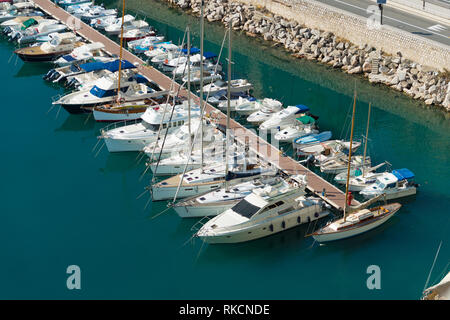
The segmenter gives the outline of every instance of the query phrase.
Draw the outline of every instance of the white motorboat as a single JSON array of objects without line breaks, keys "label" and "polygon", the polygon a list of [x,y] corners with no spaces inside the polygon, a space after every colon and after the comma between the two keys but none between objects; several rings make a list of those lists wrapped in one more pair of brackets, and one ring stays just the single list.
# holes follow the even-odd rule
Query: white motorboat
[{"label": "white motorboat", "polygon": [[298,138],[311,134],[320,132],[316,128],[315,123],[315,119],[309,116],[305,115],[295,120],[294,124],[291,125],[279,131],[274,135],[274,139],[280,142],[289,143]]},{"label": "white motorboat", "polygon": [[63,24],[59,23],[55,23],[55,21],[50,19],[46,19],[46,21],[43,21],[36,26],[24,30],[20,30],[14,31],[9,35],[12,40],[16,40],[20,44],[24,44],[28,43],[35,42],[38,37],[49,35],[53,33],[58,33],[66,30],[67,26]]},{"label": "white motorboat", "polygon": [[[124,31],[123,36],[123,41],[127,42],[130,41],[134,41],[146,38],[151,36],[155,36],[156,34],[153,28],[153,27],[148,26],[146,27],[130,29]],[[120,39],[120,34],[119,37]]]},{"label": "white motorboat", "polygon": [[309,108],[303,105],[297,105],[295,106],[290,106],[275,113],[267,120],[260,124],[259,129],[262,130],[274,130],[279,129],[277,130],[283,129],[291,125],[295,122],[297,118],[309,111]]},{"label": "white motorboat", "polygon": [[[230,88],[230,92],[232,93],[247,92],[253,89],[253,85],[245,79],[235,79],[231,81]],[[227,81],[223,80],[219,80],[204,86],[203,88],[203,92],[209,92],[210,95],[213,95],[218,92],[221,91],[227,92],[228,85]]]},{"label": "white motorboat", "polygon": [[[212,71],[203,71],[203,79],[204,83],[208,83],[222,78],[222,76]],[[190,75],[190,81],[192,84],[196,84],[200,83],[200,76],[201,78],[200,70],[199,70],[192,72]],[[187,75],[182,78],[183,82],[187,82],[188,81],[188,77]]]},{"label": "white motorboat", "polygon": [[[202,161],[206,167],[215,163],[219,163],[224,162],[225,156],[225,149],[223,145],[214,145],[205,147],[202,151],[201,149],[194,150],[190,156],[185,152],[180,152],[169,157],[161,160],[158,162],[160,163],[154,162],[147,164],[152,171],[154,176],[171,176],[179,174],[183,172],[185,167],[187,172],[201,167]],[[231,153],[230,157],[238,157],[238,153],[236,149]]]},{"label": "white motorboat", "polygon": [[[136,29],[144,28],[149,26],[148,23],[143,20],[134,20],[134,19],[130,21],[129,20],[125,20],[123,26],[124,32],[131,30]],[[117,21],[109,25],[104,28],[105,32],[110,35],[120,35],[122,23],[122,19],[120,17]]]},{"label": "white motorboat", "polygon": [[[218,57],[214,54],[205,52],[203,62],[203,67],[201,67],[201,58],[200,54],[193,55],[190,59],[190,64],[191,62],[190,68],[192,73],[196,73],[194,72],[202,70],[207,73],[208,71],[212,72],[214,71],[219,72],[222,70],[220,64],[217,64],[217,62],[214,58]],[[176,77],[180,77],[186,74],[187,66],[186,67],[187,58],[184,63],[177,62],[178,64],[172,72]],[[217,80],[219,78],[212,78],[211,81]]]},{"label": "white motorboat", "polygon": [[[141,116],[142,121],[137,123],[129,124],[126,122],[120,122],[114,125],[114,127],[109,126],[103,129],[101,137],[103,138],[110,153],[111,152],[140,151],[147,145],[155,141],[158,137],[158,133],[163,134],[167,131],[171,133],[183,125],[188,119],[188,111],[187,104],[184,103],[180,105],[176,105],[172,117],[170,116],[172,111],[173,106],[169,104],[161,104],[159,108],[148,108],[145,113]],[[199,106],[191,105],[191,118],[199,117],[200,113]],[[160,126],[162,126],[160,131]]]},{"label": "white motorboat", "polygon": [[0,23],[17,18],[18,17],[42,16],[43,14],[42,12],[35,9],[33,4],[30,2],[18,2],[11,5],[6,8],[8,9],[2,10],[0,12]]},{"label": "white motorboat", "polygon": [[158,47],[162,45],[163,43],[166,44],[171,44],[171,42],[163,42],[165,38],[164,36],[148,36],[143,38],[132,41],[127,42],[127,45],[129,49],[138,53],[144,53],[152,47]]},{"label": "white motorboat", "polygon": [[415,175],[409,170],[405,168],[401,169],[393,170],[392,173],[387,172],[383,173],[376,178],[376,182],[367,186],[359,192],[366,198],[371,198],[376,197],[382,194],[385,194],[385,199],[388,200],[414,195],[416,194],[416,185],[413,180]]},{"label": "white motorboat", "polygon": [[14,51],[23,61],[34,62],[49,62],[54,60],[61,56],[66,54],[70,52],[76,48],[82,46],[83,44],[75,34],[71,32],[65,33],[51,33],[51,40],[43,43],[39,45],[22,48]]},{"label": "white motorboat", "polygon": [[151,62],[156,64],[160,64],[172,57],[180,55],[180,50],[178,46],[170,42],[165,42],[163,43],[157,44],[146,49],[148,50],[143,53],[148,57],[149,57]]},{"label": "white motorboat", "polygon": [[85,63],[89,60],[103,61],[106,62],[112,59],[103,52],[104,45],[98,41],[93,43],[88,43],[76,48],[69,54],[62,56],[53,62],[59,66],[65,66],[73,64]]},{"label": "white motorboat", "polygon": [[[88,73],[97,74],[102,70],[105,70],[113,64],[115,59],[111,58],[105,62],[103,58],[102,61],[98,61],[90,62],[78,65],[79,64],[74,64],[63,67],[53,69],[49,70],[47,74],[43,76],[44,80],[55,82],[53,83],[70,81],[73,82],[67,86],[75,87],[81,84],[81,82],[77,82],[78,80],[74,79],[75,76]],[[133,68],[137,68],[128,61],[124,60],[122,64],[122,70]],[[111,72],[116,72],[118,69],[118,64],[117,62],[115,69],[109,70],[107,71]],[[102,74],[105,75],[106,73]]]},{"label": "white motorboat", "polygon": [[[236,99],[230,99],[230,111],[232,112],[237,110],[235,109],[244,104],[252,103],[251,102],[257,100],[254,98],[249,96],[247,97],[240,96]],[[217,106],[218,109],[222,111],[226,111],[228,106],[227,100],[223,101],[221,101]]]},{"label": "white motorboat", "polygon": [[[111,25],[118,25],[120,26],[122,19],[122,17],[108,16],[92,19],[91,20],[89,24],[93,27],[97,29],[103,30],[107,27]],[[132,21],[136,19],[133,16],[128,14],[124,16],[124,23],[128,23]]]},{"label": "white motorboat", "polygon": [[245,158],[239,163],[233,163],[230,167],[228,177],[226,178],[226,165],[223,163],[217,163],[212,165],[187,172],[184,176],[178,175],[172,177],[156,183],[150,187],[153,201],[173,199],[176,193],[178,199],[192,196],[201,193],[215,189],[224,185],[226,179],[233,180],[241,182],[247,181],[253,177],[273,170],[264,166],[256,159]]},{"label": "white motorboat", "polygon": [[[341,155],[337,155],[316,164],[320,167],[321,172],[328,174],[337,174],[343,172],[347,169],[348,165],[347,155],[344,153],[339,154]],[[370,157],[363,158],[363,156],[352,156],[350,164],[350,169],[358,168],[362,168],[364,164],[370,168],[371,161]]]},{"label": "white motorboat", "polygon": [[[163,159],[175,154],[179,154],[179,152],[184,152],[188,153],[191,148],[191,141],[194,141],[195,136],[200,127],[200,122],[199,118],[194,118],[190,124],[186,123],[177,130],[165,137],[162,137],[158,140],[145,146],[143,150],[149,158],[154,157],[152,160]],[[207,147],[210,145],[222,145],[225,140],[224,134],[218,130],[216,126],[208,121],[204,120],[203,129],[203,146]],[[194,150],[199,148],[201,144],[200,141],[195,140]],[[189,126],[191,131],[189,134]]]},{"label": "white motorboat", "polygon": [[[260,106],[258,110],[252,113],[247,117],[247,121],[251,124],[256,125],[258,125],[269,119],[273,114],[281,110],[282,108],[282,103],[274,99],[271,99],[267,98],[262,101]],[[237,112],[241,111],[242,114],[242,109],[238,108],[235,108]],[[253,106],[247,105],[250,107],[255,107]]]},{"label": "white motorboat", "polygon": [[[386,163],[384,162],[374,167],[366,167],[362,168],[358,167],[350,170],[350,175],[348,189],[351,191],[360,191],[367,186],[376,182],[376,178],[383,174],[375,171]],[[335,176],[334,181],[340,184],[345,184],[347,179],[347,172],[341,172]]]},{"label": "white motorboat", "polygon": [[258,188],[234,206],[205,223],[195,235],[207,243],[215,244],[218,243],[238,243],[257,239],[275,234],[300,225],[304,223],[308,223],[326,216],[330,213],[328,205],[322,199],[305,196],[305,182],[300,188],[297,181],[302,178],[295,176],[288,181],[284,181],[280,186],[272,186],[268,185],[263,188]]},{"label": "white motorboat", "polygon": [[111,16],[116,17],[117,15],[117,9],[105,9],[104,7],[98,6],[94,6],[96,7],[92,7],[81,15],[81,20],[86,21],[90,21],[94,19],[103,18],[101,17]]},{"label": "white motorboat", "polygon": [[248,195],[255,189],[269,185],[275,188],[284,182],[280,177],[270,175],[268,176],[261,176],[248,181],[223,187],[206,193],[189,198],[175,204],[174,208],[178,215],[183,218],[189,218],[211,216],[216,216],[231,208]]},{"label": "white motorboat", "polygon": [[[322,142],[303,146],[297,148],[297,155],[305,157],[314,156],[314,157],[319,156],[323,154],[326,156],[343,150],[344,149],[349,150],[349,142],[341,140],[327,140]],[[353,153],[360,147],[361,143],[359,142],[353,142],[352,147]],[[306,135],[309,136],[311,135]]]},{"label": "white motorboat", "polygon": [[37,25],[41,21],[45,19],[41,16],[23,16],[8,20],[1,23],[0,24],[0,28],[2,29],[3,33],[7,35],[14,30],[25,29],[29,28],[29,27]]},{"label": "white motorboat", "polygon": [[[93,107],[111,102],[117,99],[118,81],[119,76],[118,73],[111,73],[97,80],[92,87],[83,89],[66,95],[52,103],[60,105],[70,113],[84,113],[91,112]],[[120,99],[124,102],[128,101],[141,100],[158,96],[164,94],[155,83],[150,82],[147,78],[135,73],[131,70],[123,70],[122,74]]]},{"label": "white motorboat", "polygon": [[72,6],[77,5],[82,5],[91,6],[93,2],[92,0],[62,0],[58,1],[58,6],[59,4],[62,8],[66,9]]}]

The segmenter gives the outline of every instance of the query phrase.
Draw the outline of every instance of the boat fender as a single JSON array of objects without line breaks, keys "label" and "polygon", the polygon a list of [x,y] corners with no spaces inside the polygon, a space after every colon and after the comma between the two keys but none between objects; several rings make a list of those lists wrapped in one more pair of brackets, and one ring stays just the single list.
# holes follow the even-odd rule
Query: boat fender
[{"label": "boat fender", "polygon": [[317,212],[313,215],[317,218],[319,217],[319,213]]},{"label": "boat fender", "polygon": [[307,221],[308,219],[308,223],[311,222],[311,217],[309,215]]},{"label": "boat fender", "polygon": [[273,231],[273,225],[272,223],[269,227],[269,229],[272,233]]},{"label": "boat fender", "polygon": [[286,228],[285,221],[282,221],[281,225],[284,230],[285,226]]},{"label": "boat fender", "polygon": [[297,223],[300,224],[301,222],[301,218],[299,215],[297,218]]}]

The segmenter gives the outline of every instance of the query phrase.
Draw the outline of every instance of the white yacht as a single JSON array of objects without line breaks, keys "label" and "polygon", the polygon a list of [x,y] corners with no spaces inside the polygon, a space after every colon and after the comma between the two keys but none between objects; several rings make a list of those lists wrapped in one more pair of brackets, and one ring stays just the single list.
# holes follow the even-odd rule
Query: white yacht
[{"label": "white yacht", "polygon": [[367,198],[371,198],[376,197],[384,193],[386,200],[388,200],[414,195],[416,194],[416,185],[413,180],[415,175],[408,169],[404,168],[402,169],[393,170],[392,173],[386,172],[377,177],[375,182],[372,184],[367,186],[360,191],[360,194]]},{"label": "white yacht", "polygon": [[[386,162],[383,162],[374,167],[356,168],[350,170],[349,186],[348,184],[349,191],[360,191],[367,186],[376,182],[376,178],[383,173],[376,172],[377,169],[386,164]],[[340,184],[346,184],[347,175],[346,171],[340,173],[335,176],[334,181]]]},{"label": "white yacht", "polygon": [[[93,107],[96,106],[109,103],[117,99],[118,93],[118,73],[111,73],[95,81],[94,85],[75,92],[71,93],[60,98],[52,103],[60,105],[70,113],[82,113],[91,112]],[[141,100],[147,98],[156,97],[166,93],[160,90],[158,86],[139,74],[135,74],[133,70],[122,70],[120,99],[124,102],[128,101]]]},{"label": "white yacht", "polygon": [[55,64],[61,67],[73,64],[77,64],[86,62],[90,60],[96,59],[96,61],[102,61],[106,62],[112,59],[103,52],[104,46],[101,42],[95,42],[93,43],[88,43],[76,48],[70,53],[61,57],[54,61]]},{"label": "white yacht", "polygon": [[[126,32],[133,29],[138,29],[150,26],[148,24],[148,23],[143,20],[128,20],[128,19],[124,21],[123,28],[124,32]],[[122,19],[118,17],[118,20],[104,28],[105,32],[110,35],[120,35],[122,23]]]},{"label": "white yacht", "polygon": [[20,30],[14,31],[8,35],[11,40],[16,40],[20,44],[24,44],[28,43],[35,42],[38,37],[43,36],[49,35],[52,33],[56,33],[61,32],[67,29],[66,25],[60,23],[56,23],[51,20],[46,20],[48,21],[43,21],[36,26],[32,28],[28,28],[24,30]]},{"label": "white yacht", "polygon": [[[240,96],[236,99],[230,99],[230,110],[231,112],[236,111],[236,108],[244,104],[246,104],[251,103],[251,102],[256,100],[255,98],[251,97],[246,97]],[[217,106],[218,109],[222,111],[226,111],[228,107],[228,104],[226,99],[225,101],[221,101]]]},{"label": "white yacht", "polygon": [[[267,98],[263,100],[261,105],[258,111],[252,113],[247,117],[247,121],[251,124],[256,125],[258,125],[269,119],[274,113],[279,112],[282,108],[282,103],[276,100],[272,99],[267,99]],[[238,111],[238,108],[236,108],[236,111]]]},{"label": "white yacht", "polygon": [[[212,71],[220,72],[222,69],[220,64],[217,64],[216,57],[217,57],[214,53],[205,52],[203,60],[203,66],[201,66],[201,57],[199,53],[190,57],[190,62],[191,66],[190,67],[191,73],[196,73],[194,72],[202,70],[205,72],[214,72]],[[172,72],[176,77],[180,77],[187,74],[187,56],[185,61],[180,63],[183,60],[176,61],[177,65],[174,68]],[[218,79],[218,78],[213,77],[209,80],[214,81]]]},{"label": "white yacht", "polygon": [[[200,127],[200,118],[194,118],[190,124],[186,123],[178,129],[164,138],[161,136],[159,140],[149,144],[144,147],[143,150],[149,158],[153,157],[155,158],[150,160],[156,160],[159,158],[163,159],[180,152],[188,153],[191,148],[190,141],[194,139],[196,134]],[[225,141],[223,132],[219,131],[216,126],[208,121],[203,120],[203,127],[204,147],[208,147],[210,145],[222,145]],[[194,147],[200,147],[200,141],[196,141]],[[189,135],[189,125],[191,129],[191,131]]]},{"label": "white yacht", "polygon": [[[348,166],[348,161],[347,156],[344,152],[334,156],[330,158],[323,161],[316,163],[320,168],[321,172],[328,174],[337,174],[346,171]],[[364,166],[370,167],[371,163],[370,157],[363,158],[363,156],[356,155],[351,158],[350,168],[362,168],[364,164]]]},{"label": "white yacht", "polygon": [[226,165],[223,163],[216,163],[212,165],[187,172],[182,178],[182,174],[161,181],[151,186],[152,200],[166,200],[173,199],[178,190],[178,186],[180,186],[177,196],[178,199],[187,197],[215,189],[224,185],[226,180],[234,180],[238,182],[249,180],[253,177],[273,170],[263,165],[255,159],[244,158],[243,161],[237,161],[230,165],[228,176],[226,174]]},{"label": "white yacht", "polygon": [[[216,80],[220,79],[223,77],[221,75],[212,71],[203,71],[203,82],[205,83],[209,83]],[[191,72],[190,76],[190,80],[191,84],[196,84],[200,83],[201,79],[201,72],[202,71],[199,70]],[[186,74],[182,79],[183,83],[188,81],[188,77]]]},{"label": "white yacht", "polygon": [[127,45],[129,49],[138,53],[144,53],[152,47],[157,47],[163,44],[163,43],[167,44],[171,44],[171,42],[163,42],[165,38],[164,36],[148,36],[146,37],[127,42]]},{"label": "white yacht", "polygon": [[[146,165],[150,166],[154,176],[173,176],[182,173],[186,166],[186,171],[190,171],[201,167],[202,160],[205,167],[216,163],[220,163],[224,162],[225,156],[225,147],[223,144],[215,145],[206,146],[203,150],[199,149],[193,150],[192,154],[189,156],[189,152],[180,152],[164,159],[161,159],[159,163],[155,162],[149,163]],[[230,157],[238,157],[238,151],[234,144]]]},{"label": "white yacht", "polygon": [[297,118],[309,111],[309,108],[303,105],[297,105],[295,106],[290,106],[275,113],[267,120],[260,124],[259,129],[264,130],[283,129],[293,124]]},{"label": "white yacht", "polygon": [[298,138],[311,134],[320,132],[316,128],[315,123],[315,119],[305,114],[303,117],[297,118],[293,124],[280,130],[274,135],[274,139],[280,142],[289,143]]},{"label": "white yacht", "polygon": [[81,20],[86,21],[93,21],[91,20],[96,19],[108,16],[116,17],[117,15],[117,9],[113,8],[114,9],[106,9],[103,7],[99,6],[95,6],[90,8],[84,12],[80,15]]},{"label": "white yacht", "polygon": [[199,195],[185,199],[182,201],[175,204],[174,208],[178,215],[183,218],[203,217],[208,216],[214,216],[218,215],[232,207],[252,192],[256,188],[260,188],[269,185],[275,188],[283,183],[283,181],[279,176],[268,175],[255,178],[249,181],[230,185]]},{"label": "white yacht", "polygon": [[[213,218],[204,224],[196,234],[197,237],[208,243],[214,244],[219,243],[238,243],[257,239],[275,234],[300,225],[304,223],[308,223],[326,216],[330,213],[328,205],[321,198],[306,197],[305,192],[306,180],[304,176],[294,176],[288,181],[283,181],[282,185],[274,186],[267,185],[263,188],[254,189],[252,193],[247,196],[231,208]],[[298,185],[301,181],[301,187]]]},{"label": "white yacht", "polygon": [[[349,141],[337,140],[329,140],[325,141],[308,145],[308,144],[297,148],[297,156],[310,157],[308,156],[320,157],[322,154],[326,156],[336,153],[344,149],[348,150],[350,146]],[[354,152],[361,146],[361,142],[352,142],[352,151]],[[310,134],[306,136],[311,136]]]},{"label": "white yacht", "polygon": [[[247,92],[253,89],[253,85],[245,79],[235,79],[231,81],[230,86],[230,92],[232,93]],[[228,85],[227,81],[223,80],[219,80],[212,83],[208,84],[203,87],[203,92],[209,92],[211,96],[212,95],[220,91],[222,91],[227,92],[228,86]]]},{"label": "white yacht", "polygon": [[164,43],[157,44],[149,48],[148,49],[148,50],[144,52],[145,55],[150,58],[150,62],[157,64],[161,64],[162,63],[166,60],[170,59],[174,56],[176,56],[180,55],[180,50],[178,46],[170,42],[162,42]]},{"label": "white yacht", "polygon": [[[122,19],[122,17],[108,16],[92,19],[91,20],[89,24],[93,27],[102,30],[111,25],[118,25],[120,26]],[[128,23],[132,21],[136,19],[131,15],[128,14],[124,16],[124,23]]]},{"label": "white yacht", "polygon": [[[102,130],[101,138],[103,138],[110,153],[111,152],[140,151],[147,145],[155,141],[158,137],[158,132],[163,135],[168,129],[168,133],[171,133],[183,125],[188,119],[188,113],[187,104],[183,103],[182,105],[176,105],[172,117],[170,116],[173,106],[169,104],[161,104],[159,108],[148,108],[145,113],[141,116],[142,121],[137,123],[127,125],[127,122],[117,123],[113,126],[108,126]],[[200,116],[200,107],[195,105],[191,107],[191,118],[195,118]],[[163,127],[159,130],[161,124]]]}]

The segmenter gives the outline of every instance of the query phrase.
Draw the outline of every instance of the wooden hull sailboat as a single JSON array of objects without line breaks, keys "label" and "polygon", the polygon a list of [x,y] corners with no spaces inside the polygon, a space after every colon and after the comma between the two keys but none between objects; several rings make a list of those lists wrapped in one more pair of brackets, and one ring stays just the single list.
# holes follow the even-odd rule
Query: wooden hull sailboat
[{"label": "wooden hull sailboat", "polygon": [[349,215],[346,222],[343,218],[336,221],[313,233],[312,236],[317,242],[326,242],[339,240],[348,238],[359,235],[376,228],[390,219],[402,206],[398,203],[394,203],[377,207],[370,209],[361,210],[354,214]]}]

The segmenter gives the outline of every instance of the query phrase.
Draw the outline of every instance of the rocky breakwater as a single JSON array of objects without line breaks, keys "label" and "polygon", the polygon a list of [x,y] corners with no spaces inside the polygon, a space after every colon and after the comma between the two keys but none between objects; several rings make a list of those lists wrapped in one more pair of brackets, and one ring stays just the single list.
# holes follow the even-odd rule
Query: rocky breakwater
[{"label": "rocky breakwater", "polygon": [[[378,49],[368,45],[362,46],[357,46],[344,39],[338,37],[330,32],[309,28],[294,21],[289,21],[279,15],[275,15],[263,8],[228,0],[210,0],[205,2],[204,15],[209,22],[219,21],[226,25],[231,21],[232,27],[236,30],[241,30],[253,37],[259,36],[278,45],[282,46],[295,57],[318,61],[340,69],[350,74],[359,74],[365,77],[372,83],[380,83],[402,92],[413,98],[422,100],[425,104],[439,106],[450,112],[450,71],[442,72],[434,70],[404,58],[399,51],[396,56],[389,55]],[[173,4],[196,15],[200,14],[201,0],[167,0]]]}]

